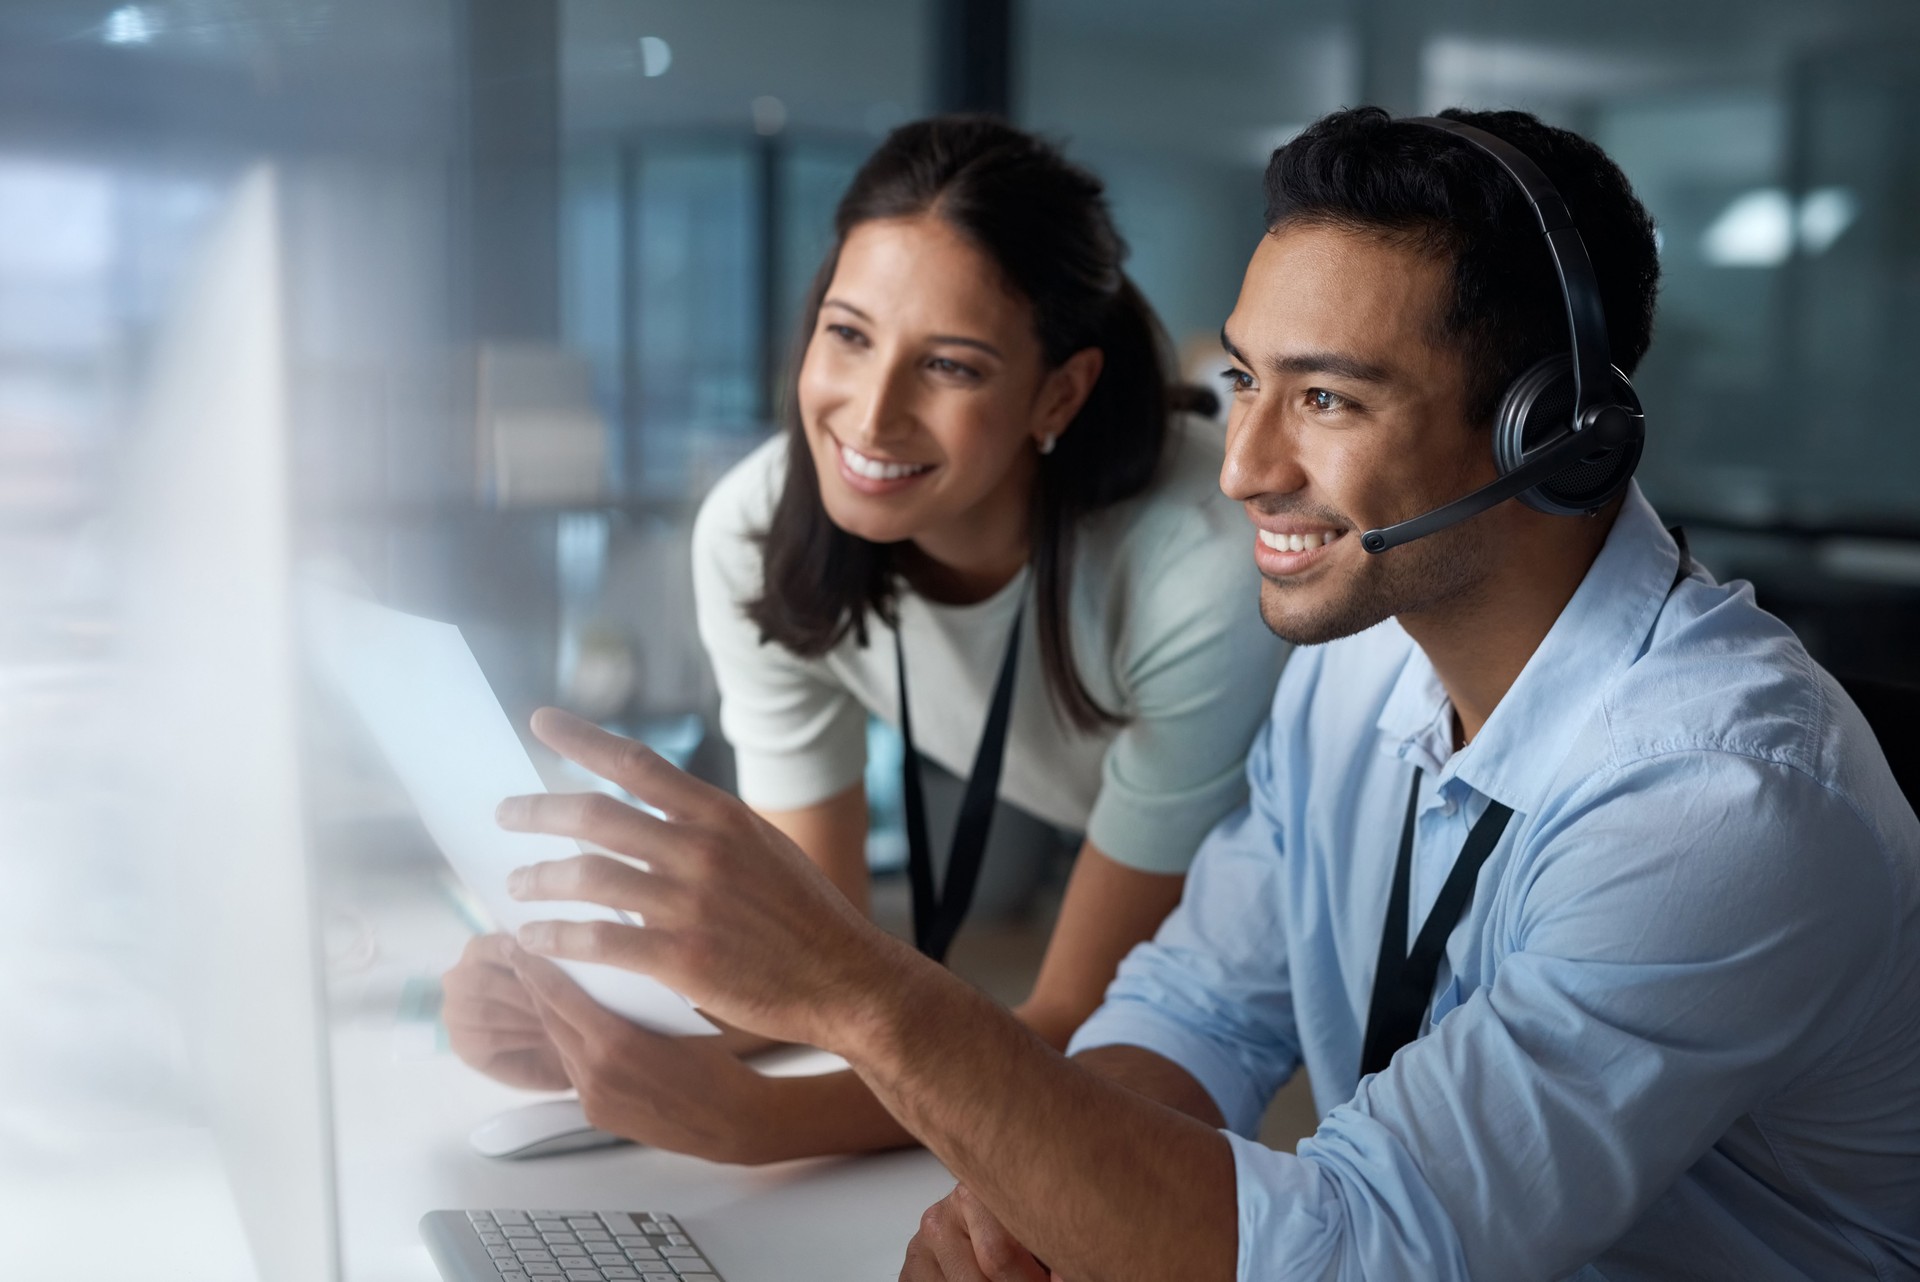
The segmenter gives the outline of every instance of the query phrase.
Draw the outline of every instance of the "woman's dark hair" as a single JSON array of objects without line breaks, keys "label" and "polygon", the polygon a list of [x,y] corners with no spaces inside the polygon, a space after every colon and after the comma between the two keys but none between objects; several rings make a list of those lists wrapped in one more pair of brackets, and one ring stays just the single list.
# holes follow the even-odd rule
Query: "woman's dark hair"
[{"label": "woman's dark hair", "polygon": [[851,230],[869,221],[932,214],[958,231],[997,265],[1006,286],[1031,305],[1036,335],[1050,369],[1087,347],[1104,351],[1103,369],[1092,391],[1051,454],[1041,457],[1032,499],[1031,550],[1039,644],[1054,706],[1071,724],[1088,730],[1120,719],[1093,700],[1073,663],[1068,624],[1073,537],[1080,516],[1143,492],[1158,471],[1167,437],[1171,390],[1166,338],[1149,306],[1120,268],[1127,248],[1114,228],[1100,181],[1039,139],[991,117],[945,116],[914,122],[894,130],[856,173],[835,214],[836,243],[814,283],[799,334],[784,407],[789,443],[785,483],[763,542],[763,593],[745,609],[763,637],[805,657],[826,653],[850,634],[866,646],[868,612],[893,626],[900,581],[897,544],[873,543],[839,528],[827,516],[795,396],[798,369],[839,254]]},{"label": "woman's dark hair", "polygon": [[[1568,348],[1565,306],[1537,217],[1513,178],[1481,150],[1426,126],[1396,120],[1375,106],[1329,113],[1272,154],[1265,178],[1267,227],[1310,222],[1382,234],[1440,254],[1451,262],[1453,297],[1439,324],[1439,338],[1465,356],[1469,421],[1490,425],[1507,384],[1538,360]],[[1567,204],[1594,268],[1606,317],[1612,360],[1631,374],[1650,344],[1660,269],[1652,220],[1617,165],[1594,143],[1522,111],[1455,111],[1440,114],[1492,134],[1521,151],[1543,171]]]}]

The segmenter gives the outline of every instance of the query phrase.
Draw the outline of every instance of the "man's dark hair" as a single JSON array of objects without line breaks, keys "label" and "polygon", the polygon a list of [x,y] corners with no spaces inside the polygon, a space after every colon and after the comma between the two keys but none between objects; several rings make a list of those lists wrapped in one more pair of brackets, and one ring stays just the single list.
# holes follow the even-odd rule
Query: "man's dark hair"
[{"label": "man's dark hair", "polygon": [[[1439,320],[1440,340],[1463,354],[1467,371],[1467,411],[1471,422],[1490,425],[1507,384],[1538,360],[1569,349],[1564,303],[1537,218],[1519,186],[1493,158],[1460,138],[1394,118],[1377,107],[1332,112],[1273,153],[1265,174],[1266,220],[1269,230],[1300,222],[1380,234],[1443,255],[1452,262],[1453,300]],[[1604,307],[1613,362],[1630,375],[1650,343],[1659,274],[1653,223],[1619,167],[1590,141],[1519,111],[1478,112],[1454,109],[1439,113],[1497,136],[1527,155],[1561,192],[1592,261]]]},{"label": "man's dark hair", "polygon": [[855,227],[874,220],[932,214],[962,234],[998,268],[1003,285],[1031,305],[1035,331],[1050,368],[1086,347],[1102,349],[1105,367],[1055,451],[1041,459],[1030,512],[1037,638],[1050,695],[1068,723],[1087,730],[1119,722],[1120,716],[1096,704],[1074,665],[1068,619],[1075,531],[1081,518],[1147,490],[1165,455],[1171,411],[1199,407],[1194,389],[1178,386],[1169,344],[1152,309],[1121,268],[1128,248],[1114,227],[1101,182],[1046,141],[993,118],[949,115],[903,125],[888,136],[855,174],[834,215],[835,238],[808,296],[784,402],[789,444],[784,487],[761,543],[764,550],[764,590],[745,609],[763,637],[805,657],[823,655],[850,634],[865,646],[869,613],[892,625],[899,586],[896,545],[873,543],[836,527],[826,515],[799,411],[796,388],[800,363],[844,242]]}]

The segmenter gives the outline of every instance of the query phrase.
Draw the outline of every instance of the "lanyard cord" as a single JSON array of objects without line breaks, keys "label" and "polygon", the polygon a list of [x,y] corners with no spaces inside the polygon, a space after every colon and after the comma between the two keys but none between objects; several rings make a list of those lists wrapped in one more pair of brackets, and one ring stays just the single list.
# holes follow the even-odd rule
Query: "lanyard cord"
[{"label": "lanyard cord", "polygon": [[1422,771],[1415,767],[1383,931],[1362,1055],[1361,1076],[1384,1069],[1396,1050],[1416,1038],[1430,999],[1446,942],[1467,907],[1480,869],[1505,831],[1514,811],[1493,801],[1473,827],[1410,951],[1406,949],[1412,855]]},{"label": "lanyard cord", "polygon": [[[1430,1000],[1446,941],[1467,909],[1479,871],[1511,821],[1513,810],[1495,801],[1474,825],[1411,949],[1403,952],[1408,923],[1412,855],[1422,771],[1415,766],[1381,940],[1360,1066],[1361,1077],[1386,1068],[1396,1050],[1416,1039]],[[1668,595],[1691,575],[1693,564],[1684,530],[1674,526],[1668,531],[1678,545],[1679,561]]]},{"label": "lanyard cord", "polygon": [[895,635],[901,736],[904,742],[902,777],[915,945],[927,956],[942,962],[970,907],[976,887],[997,798],[1014,689],[1025,603],[1016,612],[972,770],[966,783],[955,828],[943,887],[936,889],[919,759],[912,732],[903,638],[896,626]]}]

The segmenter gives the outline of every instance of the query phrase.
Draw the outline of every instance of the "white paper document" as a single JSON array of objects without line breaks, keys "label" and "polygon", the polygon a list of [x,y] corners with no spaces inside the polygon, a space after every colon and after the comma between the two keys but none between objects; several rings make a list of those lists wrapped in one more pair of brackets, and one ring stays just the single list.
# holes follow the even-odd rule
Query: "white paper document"
[{"label": "white paper document", "polygon": [[[578,855],[579,847],[568,838],[502,831],[493,819],[497,803],[509,796],[545,792],[544,784],[456,626],[399,612],[332,589],[314,588],[306,593],[307,628],[322,670],[364,721],[445,857],[504,931],[534,920],[632,920],[616,910],[587,902],[520,902],[506,894],[506,876],[520,866]],[[606,965],[561,960],[560,966],[601,1004],[641,1026],[665,1033],[683,1035],[718,1032],[682,996],[650,977]]]}]

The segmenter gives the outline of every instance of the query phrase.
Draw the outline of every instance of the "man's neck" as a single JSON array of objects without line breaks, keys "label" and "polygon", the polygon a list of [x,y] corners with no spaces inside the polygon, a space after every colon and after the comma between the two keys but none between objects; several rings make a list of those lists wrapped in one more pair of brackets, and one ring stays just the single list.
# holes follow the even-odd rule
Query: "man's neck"
[{"label": "man's neck", "polygon": [[1399,615],[1399,622],[1426,654],[1453,706],[1456,751],[1474,738],[1525,667],[1588,573],[1613,523],[1614,514],[1603,514],[1584,527],[1565,531],[1574,537],[1513,543],[1532,550],[1515,555],[1467,593],[1433,610]]}]

